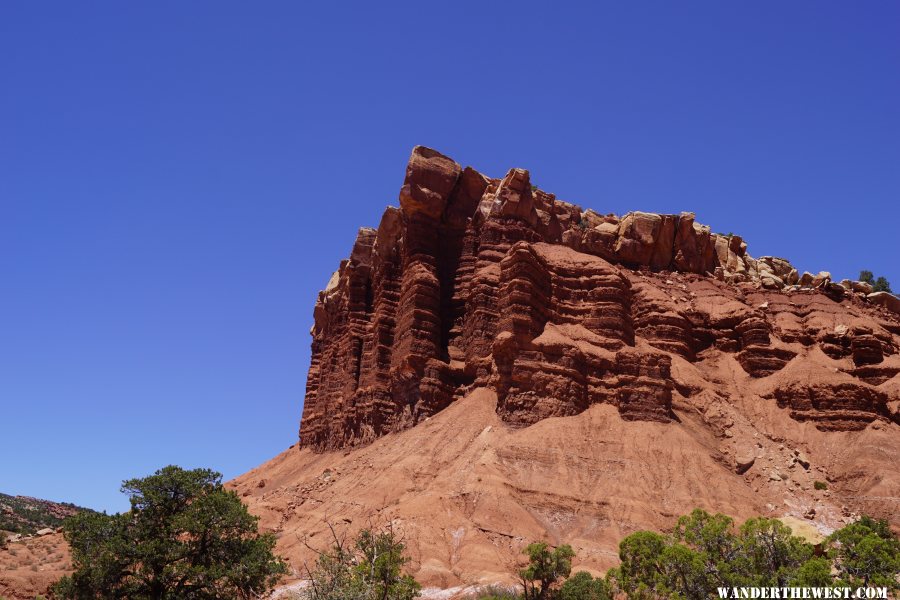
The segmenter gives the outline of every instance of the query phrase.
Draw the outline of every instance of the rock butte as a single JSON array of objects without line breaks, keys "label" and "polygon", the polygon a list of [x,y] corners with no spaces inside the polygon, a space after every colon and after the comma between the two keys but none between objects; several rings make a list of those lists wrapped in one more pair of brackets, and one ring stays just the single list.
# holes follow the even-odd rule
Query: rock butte
[{"label": "rock butte", "polygon": [[[491,179],[426,147],[414,148],[400,193],[400,208],[388,207],[377,230],[361,228],[348,259],[342,262],[315,305],[312,350],[300,439],[300,445],[322,451],[367,443],[388,432],[405,429],[442,410],[474,388],[487,387],[497,393],[497,413],[507,424],[525,427],[548,417],[576,415],[595,403],[615,406],[624,420],[672,421],[673,392],[692,394],[672,376],[673,356],[692,363],[712,350],[731,354],[751,378],[767,378],[816,348],[834,360],[852,359],[809,380],[779,379],[765,397],[788,409],[790,417],[829,430],[860,430],[875,420],[898,421],[888,405],[892,396],[877,385],[897,374],[897,316],[873,309],[879,305],[895,311],[890,294],[875,294],[862,282],[833,283],[827,273],[800,275],[787,260],[773,257],[751,258],[741,237],[713,234],[690,214],[664,215],[636,212],[618,217],[581,209],[531,186],[528,171],[512,168],[502,180]],[[647,274],[656,272],[674,276],[661,282]]]},{"label": "rock butte", "polygon": [[[714,235],[690,214],[604,216],[562,201],[531,186],[527,170],[513,169],[502,179],[491,179],[428,148],[416,147],[410,159],[397,208],[387,208],[378,229],[364,229],[316,303],[311,359],[299,444],[230,483],[278,537],[278,548],[299,571],[329,539],[327,521],[346,531],[389,519],[401,528],[410,548],[412,572],[423,584],[444,587],[510,579],[525,544],[538,539],[574,545],[577,568],[600,572],[616,564],[618,541],[636,529],[671,529],[676,517],[698,506],[742,519],[758,515],[782,517],[826,533],[864,512],[900,524],[900,423],[900,327],[900,300],[857,281],[832,282],[828,273],[799,275],[786,259],[750,256],[741,237]],[[828,490],[815,490],[814,481],[827,481]]]}]

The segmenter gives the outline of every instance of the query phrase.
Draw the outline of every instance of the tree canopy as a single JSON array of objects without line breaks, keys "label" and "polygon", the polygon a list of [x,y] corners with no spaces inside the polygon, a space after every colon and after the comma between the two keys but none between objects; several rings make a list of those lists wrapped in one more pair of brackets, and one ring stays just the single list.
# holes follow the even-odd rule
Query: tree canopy
[{"label": "tree canopy", "polygon": [[529,565],[519,573],[523,583],[525,600],[546,600],[550,595],[554,585],[561,579],[567,578],[571,572],[572,563],[575,554],[570,545],[563,545],[553,549],[544,542],[537,542],[529,545],[524,551],[529,557]]},{"label": "tree canopy", "polygon": [[518,571],[522,582],[521,594],[489,587],[486,593],[474,596],[475,600],[590,600],[610,600],[624,597],[643,600],[670,598],[682,600],[704,600],[719,596],[719,588],[850,587],[885,587],[895,592],[900,589],[900,541],[892,532],[887,521],[864,517],[834,532],[820,544],[814,545],[792,534],[792,530],[778,519],[759,517],[749,519],[738,527],[731,517],[695,509],[692,513],[680,517],[669,534],[640,530],[627,536],[619,544],[620,565],[608,571],[603,579],[582,570],[569,577],[575,553],[568,544],[553,548],[544,542],[532,543],[524,550],[530,561],[526,569]]},{"label": "tree canopy", "polygon": [[873,286],[873,291],[877,292],[882,291],[892,293],[892,290],[889,282],[885,277],[880,276],[876,279],[872,271],[866,270],[861,270],[859,277],[859,281],[866,282]]},{"label": "tree canopy", "polygon": [[717,587],[769,587],[884,586],[893,590],[900,589],[900,542],[891,532],[887,522],[865,517],[833,533],[819,548],[792,534],[791,529],[776,519],[760,517],[749,519],[737,529],[731,517],[696,509],[689,515],[681,517],[670,535],[641,530],[626,537],[619,545],[620,566],[609,571],[607,578],[615,588],[634,598],[652,598],[669,597],[691,599],[715,597]]},{"label": "tree canopy", "polygon": [[123,482],[122,491],[130,496],[131,511],[119,514],[82,513],[69,518],[63,525],[65,537],[71,547],[74,573],[61,579],[53,588],[57,596],[76,600],[123,598],[157,600],[251,598],[269,591],[286,570],[286,564],[273,553],[275,538],[270,534],[258,534],[257,517],[251,515],[235,493],[224,489],[221,474],[208,469],[185,470],[176,466],[168,466],[147,477]]},{"label": "tree canopy", "polygon": [[613,596],[611,588],[607,581],[601,577],[594,578],[589,572],[581,571],[576,573],[566,580],[559,588],[558,595],[559,600],[612,600]]},{"label": "tree canopy", "polygon": [[900,589],[897,578],[900,573],[900,541],[891,532],[887,522],[865,516],[860,519],[831,534],[828,539],[829,552],[837,571],[837,577],[843,584],[854,587],[873,586],[885,586],[895,590]]}]

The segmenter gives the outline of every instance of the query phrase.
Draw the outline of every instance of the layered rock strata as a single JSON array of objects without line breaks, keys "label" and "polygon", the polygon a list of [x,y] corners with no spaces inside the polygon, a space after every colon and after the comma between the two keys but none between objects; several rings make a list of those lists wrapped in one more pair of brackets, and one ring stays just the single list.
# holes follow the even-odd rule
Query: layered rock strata
[{"label": "layered rock strata", "polygon": [[426,147],[414,148],[396,207],[387,208],[377,229],[361,229],[350,253],[321,293],[315,306],[311,360],[301,430],[301,445],[321,451],[366,443],[388,432],[405,429],[442,410],[473,387],[489,387],[497,393],[497,413],[508,425],[527,426],[549,417],[576,415],[595,403],[613,405],[623,419],[666,422],[673,418],[672,397],[691,394],[672,377],[673,359],[699,363],[723,352],[753,378],[766,379],[817,351],[833,362],[829,377],[779,383],[759,398],[782,406],[794,420],[812,420],[823,430],[856,430],[876,420],[897,421],[895,395],[878,388],[898,373],[899,299],[875,293],[856,282],[832,283],[829,273],[801,274],[785,259],[765,256],[754,260],[740,236],[714,234],[690,213],[668,215],[634,212],[621,217],[584,210],[531,186],[528,170],[511,169],[503,179],[491,179]]}]

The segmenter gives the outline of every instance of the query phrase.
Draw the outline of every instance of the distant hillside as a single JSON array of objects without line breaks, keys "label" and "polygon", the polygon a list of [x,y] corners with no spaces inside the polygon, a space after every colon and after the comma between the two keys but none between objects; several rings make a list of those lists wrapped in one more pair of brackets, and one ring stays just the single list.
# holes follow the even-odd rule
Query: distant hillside
[{"label": "distant hillside", "polygon": [[23,496],[12,496],[0,493],[0,530],[25,534],[30,534],[47,527],[55,528],[61,525],[64,519],[81,511],[90,510],[70,503],[60,503]]}]

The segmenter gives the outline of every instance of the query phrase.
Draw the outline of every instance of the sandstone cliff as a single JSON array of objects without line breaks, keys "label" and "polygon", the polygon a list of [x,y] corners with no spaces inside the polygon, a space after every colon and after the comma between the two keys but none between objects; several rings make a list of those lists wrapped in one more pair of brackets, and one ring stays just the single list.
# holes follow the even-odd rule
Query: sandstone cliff
[{"label": "sandstone cliff", "polygon": [[364,229],[316,303],[312,354],[299,445],[230,483],[278,539],[278,547],[301,576],[302,567],[329,538],[328,522],[344,531],[391,519],[408,540],[414,575],[425,585],[443,586],[510,579],[525,544],[538,539],[574,545],[577,568],[600,572],[617,563],[618,541],[636,529],[671,529],[676,517],[698,506],[742,519],[757,515],[775,516],[823,535],[865,512],[900,525],[900,353],[900,300],[853,281],[833,282],[827,273],[799,275],[786,259],[750,256],[740,237],[714,235],[690,214],[604,216],[564,202],[531,186],[527,170],[513,169],[502,180],[490,179],[427,148],[414,149],[396,208],[387,208],[378,229]]},{"label": "sandstone cliff", "polygon": [[[426,147],[413,149],[397,208],[388,207],[377,230],[362,228],[347,260],[343,261],[316,303],[311,360],[300,437],[302,446],[323,450],[367,443],[388,432],[407,428],[442,410],[471,389],[487,386],[498,394],[497,412],[506,423],[524,427],[548,417],[578,414],[593,404],[611,404],[625,420],[671,421],[673,396],[694,393],[671,376],[673,356],[695,364],[711,351],[729,353],[754,378],[768,378],[790,364],[805,370],[807,354],[821,352],[835,361],[810,381],[778,378],[763,397],[788,409],[792,419],[814,421],[821,429],[854,430],[877,420],[887,423],[898,418],[890,406],[895,397],[879,385],[900,372],[897,356],[900,322],[889,301],[860,282],[833,283],[827,273],[800,275],[787,260],[768,256],[752,259],[742,238],[713,234],[690,213],[663,215],[635,212],[621,217],[599,214],[562,201],[530,185],[528,170],[511,169],[502,180],[491,179]],[[700,387],[716,389],[714,380]]]}]

